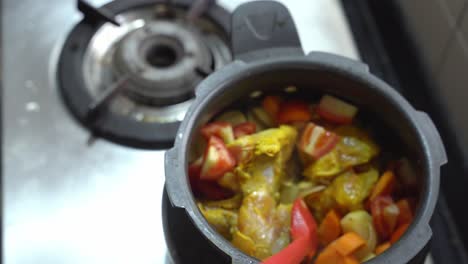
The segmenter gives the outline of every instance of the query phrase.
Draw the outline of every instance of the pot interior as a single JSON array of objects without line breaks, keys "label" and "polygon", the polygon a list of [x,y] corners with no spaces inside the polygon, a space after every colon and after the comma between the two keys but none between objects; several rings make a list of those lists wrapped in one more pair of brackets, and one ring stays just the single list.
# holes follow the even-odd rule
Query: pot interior
[{"label": "pot interior", "polygon": [[[373,77],[369,79],[369,74],[350,73],[317,65],[296,63],[289,65],[272,65],[254,68],[247,73],[234,76],[228,76],[220,87],[215,87],[202,99],[197,102],[201,104],[192,116],[193,120],[188,137],[188,146],[192,147],[187,153],[186,161],[194,160],[199,153],[194,154],[195,142],[199,136],[199,128],[218,114],[231,109],[245,109],[259,104],[262,97],[271,93],[280,93],[283,97],[299,98],[308,102],[317,102],[323,94],[329,94],[348,101],[359,108],[357,119],[362,120],[363,125],[372,127],[373,135],[382,150],[382,154],[394,157],[407,157],[413,166],[418,178],[418,207],[411,229],[418,221],[428,199],[428,163],[421,137],[407,110],[400,104],[401,98],[391,89],[382,88],[385,84]],[[293,86],[297,88],[296,92],[286,92],[285,87]]]}]

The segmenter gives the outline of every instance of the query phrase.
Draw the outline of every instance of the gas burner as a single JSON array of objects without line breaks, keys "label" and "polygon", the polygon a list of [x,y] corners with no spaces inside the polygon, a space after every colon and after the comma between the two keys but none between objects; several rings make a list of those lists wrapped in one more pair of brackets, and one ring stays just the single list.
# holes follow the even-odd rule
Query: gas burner
[{"label": "gas burner", "polygon": [[[231,55],[227,42],[229,31],[229,13],[210,1],[195,1],[195,6],[191,6],[193,2],[188,0],[174,1],[169,2],[162,0],[144,1],[117,0],[97,10],[79,0],[79,8],[86,16],[71,32],[63,48],[59,64],[59,81],[63,96],[71,111],[81,123],[91,129],[93,135],[100,136],[121,144],[137,147],[150,148],[165,148],[171,146],[178,127],[190,105],[196,85],[206,76],[231,61]],[[202,15],[198,17],[203,3],[209,4]]]}]

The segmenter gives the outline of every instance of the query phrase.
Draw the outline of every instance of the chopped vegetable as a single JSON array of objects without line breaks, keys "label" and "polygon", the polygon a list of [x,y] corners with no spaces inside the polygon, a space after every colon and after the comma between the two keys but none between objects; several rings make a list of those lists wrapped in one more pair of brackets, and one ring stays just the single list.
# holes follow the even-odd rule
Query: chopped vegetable
[{"label": "chopped vegetable", "polygon": [[247,120],[245,116],[242,112],[238,111],[229,111],[222,114],[217,118],[216,117],[216,121],[225,122],[229,123],[233,126],[246,122]]},{"label": "chopped vegetable", "polygon": [[379,179],[372,192],[369,199],[372,200],[379,196],[384,196],[392,194],[393,191],[396,184],[396,179],[393,172],[391,171],[386,171]]},{"label": "chopped vegetable", "polygon": [[327,245],[336,239],[341,235],[341,232],[340,217],[336,210],[332,209],[333,210],[330,210],[322,221],[318,229],[319,239],[322,245]]},{"label": "chopped vegetable", "polygon": [[313,123],[308,123],[305,128],[301,137],[299,145],[299,149],[304,153],[308,155],[314,159],[317,159],[330,152],[337,143],[339,139],[335,133],[325,130],[324,128]]},{"label": "chopped vegetable", "polygon": [[398,218],[399,210],[397,206],[393,202],[392,198],[388,196],[379,196],[371,201],[371,209],[374,225],[379,236],[381,240],[387,239],[392,233],[396,226]]},{"label": "chopped vegetable", "polygon": [[232,172],[226,172],[222,177],[218,179],[217,183],[222,187],[236,192],[240,190],[240,186],[237,174],[236,174]]},{"label": "chopped vegetable", "polygon": [[188,169],[188,173],[190,178],[198,179],[200,176],[201,169],[203,164],[203,156],[200,157],[189,165]]},{"label": "chopped vegetable", "polygon": [[217,201],[220,200],[226,199],[233,196],[233,192],[218,185],[217,183],[213,182],[201,181],[199,181],[195,183],[196,187],[195,188],[198,192],[200,196],[206,199],[213,200]]},{"label": "chopped vegetable", "polygon": [[331,185],[333,195],[337,203],[343,208],[350,210],[360,209],[363,208],[363,203],[366,198],[369,194],[373,186],[378,178],[378,173],[376,169],[372,169],[367,172],[359,174],[357,174],[351,171],[348,171],[340,175],[335,179]]},{"label": "chopped vegetable", "polygon": [[354,106],[343,101],[335,97],[328,95],[322,96],[322,98],[317,109],[318,114],[324,119],[330,122],[338,124],[348,124],[352,123],[353,119],[356,114],[358,109]]},{"label": "chopped vegetable", "polygon": [[231,210],[238,209],[241,205],[242,201],[242,197],[243,198],[241,194],[237,194],[229,198],[221,200],[217,200],[213,199],[205,202],[204,205],[209,207],[216,208],[221,208]]},{"label": "chopped vegetable", "polygon": [[243,136],[252,134],[256,132],[256,124],[252,122],[245,122],[235,126],[233,132],[234,130],[234,135],[236,139]]},{"label": "chopped vegetable", "polygon": [[391,244],[390,242],[386,242],[381,244],[376,247],[375,254],[378,255],[382,253],[388,249],[389,247],[390,249]]},{"label": "chopped vegetable", "polygon": [[278,123],[283,124],[291,123],[296,122],[307,122],[311,120],[311,115],[308,104],[304,102],[300,101],[289,101],[291,102],[286,102],[282,104],[277,115],[277,119]]},{"label": "chopped vegetable", "polygon": [[275,119],[280,109],[280,108],[282,101],[280,97],[278,96],[267,96],[263,99],[262,104],[262,106],[265,111],[269,114],[272,119]]},{"label": "chopped vegetable", "polygon": [[356,263],[360,263],[353,255],[358,249],[365,245],[366,242],[358,235],[352,232],[350,232],[343,235],[336,240],[330,244],[320,253],[315,261],[315,264],[333,264]]},{"label": "chopped vegetable", "polygon": [[328,246],[319,254],[314,263],[317,264],[343,264],[344,262],[344,257],[338,253],[336,249],[330,244],[329,246]]},{"label": "chopped vegetable", "polygon": [[281,251],[263,261],[262,264],[299,264],[306,257],[308,250],[309,246],[308,241],[306,237],[302,237],[295,240],[291,243],[285,248]]},{"label": "chopped vegetable", "polygon": [[398,177],[402,182],[404,187],[411,190],[416,189],[417,183],[417,175],[414,168],[411,164],[409,160],[407,158],[403,158],[397,161],[395,171]]},{"label": "chopped vegetable", "polygon": [[316,222],[302,199],[296,199],[293,205],[291,216],[291,235],[294,241],[283,250],[262,262],[264,264],[293,264],[300,263],[306,256],[310,258],[315,254],[317,246],[317,232],[316,234],[317,227]]},{"label": "chopped vegetable", "polygon": [[221,235],[227,239],[231,239],[231,235],[230,231],[232,227],[236,224],[237,220],[237,213],[233,212],[233,211],[220,208],[214,208],[208,207],[198,202],[198,206],[201,212],[207,220]]},{"label": "chopped vegetable", "polygon": [[303,175],[312,180],[329,180],[339,173],[351,167],[367,163],[379,153],[379,148],[369,137],[364,131],[355,127],[347,126],[343,126],[336,129],[335,133],[341,137],[337,145],[330,152],[309,165],[304,171]]},{"label": "chopped vegetable", "polygon": [[393,244],[397,242],[404,234],[410,225],[410,223],[407,223],[400,225],[394,232],[391,236],[390,241]]},{"label": "chopped vegetable", "polygon": [[360,260],[364,261],[364,259],[374,252],[375,248],[377,244],[377,235],[373,225],[372,218],[366,211],[362,210],[358,210],[348,213],[341,221],[341,226],[344,233],[350,232],[354,232],[366,240],[366,245],[355,253],[355,256]]},{"label": "chopped vegetable", "polygon": [[294,202],[292,210],[291,229],[291,235],[293,239],[297,239],[301,237],[305,237],[309,238],[311,251],[314,251],[317,246],[317,225],[314,218],[310,212],[306,205],[302,199],[299,198]]},{"label": "chopped vegetable", "polygon": [[353,232],[348,232],[343,235],[335,241],[334,241],[332,245],[337,251],[337,252],[343,256],[347,256],[355,253],[355,252],[366,244],[366,241],[361,237],[357,234]]},{"label": "chopped vegetable", "polygon": [[211,136],[209,139],[207,148],[204,157],[202,168],[201,170],[200,179],[205,180],[216,180],[223,176],[223,174],[233,169],[236,164],[234,157],[229,152],[224,144],[222,140],[215,136]]},{"label": "chopped vegetable", "polygon": [[231,143],[234,139],[234,134],[233,129],[231,124],[226,122],[214,122],[206,125],[202,127],[200,131],[203,136],[208,140],[213,136],[216,136],[222,139],[226,144]]},{"label": "chopped vegetable", "polygon": [[409,203],[408,199],[401,199],[396,203],[399,209],[398,224],[399,225],[408,224],[406,223],[411,223],[413,219],[413,214],[411,209],[410,202]]},{"label": "chopped vegetable", "polygon": [[[379,147],[373,139],[373,135],[364,122],[354,122],[358,109],[346,102],[328,95],[323,96],[319,103],[283,98],[284,93],[278,96],[268,96],[244,112],[233,110],[220,114],[215,120],[204,125],[194,140],[188,154],[190,162],[187,169],[188,179],[200,210],[210,224],[236,247],[248,255],[270,264],[358,264],[374,258],[399,240],[404,234],[413,220],[418,190],[415,169],[407,158],[391,160],[394,156],[390,149],[384,149],[381,156]],[[258,101],[258,97],[249,100]],[[399,198],[395,203],[392,198]]]},{"label": "chopped vegetable", "polygon": [[255,107],[249,111],[250,115],[248,117],[248,121],[251,121],[257,124],[257,128],[260,123],[260,127],[269,128],[274,126],[276,122],[263,108],[259,107]]}]

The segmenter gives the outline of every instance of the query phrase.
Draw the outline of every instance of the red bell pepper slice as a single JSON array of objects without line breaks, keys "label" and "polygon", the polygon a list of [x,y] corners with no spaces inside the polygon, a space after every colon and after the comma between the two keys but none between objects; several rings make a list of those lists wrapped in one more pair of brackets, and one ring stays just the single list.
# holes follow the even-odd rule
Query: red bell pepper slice
[{"label": "red bell pepper slice", "polygon": [[200,179],[205,180],[216,180],[222,177],[226,172],[231,171],[235,167],[236,163],[235,159],[228,150],[222,140],[215,136],[210,136],[205,153],[200,175]]},{"label": "red bell pepper slice", "polygon": [[312,258],[315,255],[318,243],[317,230],[317,225],[315,220],[311,213],[302,199],[298,197],[295,201],[292,208],[291,217],[291,236],[293,240],[288,246],[276,254],[268,258],[261,263],[265,264],[299,264],[306,257]]},{"label": "red bell pepper slice", "polygon": [[256,124],[252,122],[243,122],[245,123],[238,124],[238,125],[234,127],[234,136],[236,139],[242,136],[248,135],[252,134],[256,132]]},{"label": "red bell pepper slice", "polygon": [[297,264],[301,263],[307,254],[308,253],[307,249],[309,248],[309,241],[306,237],[302,237],[295,240],[282,250],[279,252],[263,261],[262,264]]},{"label": "red bell pepper slice", "polygon": [[329,152],[335,147],[339,140],[339,137],[335,133],[325,130],[323,127],[315,125],[314,123],[308,123],[305,128],[300,140],[299,145],[299,149],[304,153],[308,155],[314,159],[318,159]]},{"label": "red bell pepper slice", "polygon": [[306,122],[310,121],[312,117],[311,112],[307,103],[300,101],[290,101],[288,102],[284,102],[281,106],[279,110],[277,115],[277,119],[278,123],[283,124],[297,122]]},{"label": "red bell pepper slice", "polygon": [[381,239],[381,240],[385,240],[390,237],[396,226],[398,221],[399,209],[390,196],[379,196],[372,200],[370,204],[373,221],[376,231]]},{"label": "red bell pepper slice", "polygon": [[203,136],[204,136],[208,141],[211,136],[216,136],[222,139],[226,144],[231,143],[234,139],[234,134],[233,129],[231,124],[227,122],[213,122],[207,124],[202,127],[200,131]]}]

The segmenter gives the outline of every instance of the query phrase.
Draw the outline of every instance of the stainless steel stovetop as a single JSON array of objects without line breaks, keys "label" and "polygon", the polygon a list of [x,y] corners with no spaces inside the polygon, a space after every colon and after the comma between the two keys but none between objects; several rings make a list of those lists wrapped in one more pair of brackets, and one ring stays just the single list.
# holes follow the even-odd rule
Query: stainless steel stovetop
[{"label": "stainless steel stovetop", "polygon": [[[3,115],[4,220],[3,225],[4,263],[169,263],[165,244],[161,219],[161,199],[164,182],[163,151],[144,150],[126,147],[104,140],[98,140],[91,145],[87,144],[90,132],[82,126],[70,115],[58,91],[56,70],[60,50],[70,30],[82,18],[74,0],[24,1],[8,0],[4,2],[2,21],[4,26],[3,45],[4,72]],[[337,53],[356,59],[358,54],[338,0],[318,0],[314,1],[284,0],[295,20],[305,51],[319,50]],[[231,11],[244,0],[227,0],[218,2]],[[89,1],[95,5],[102,5],[108,1]]]}]

